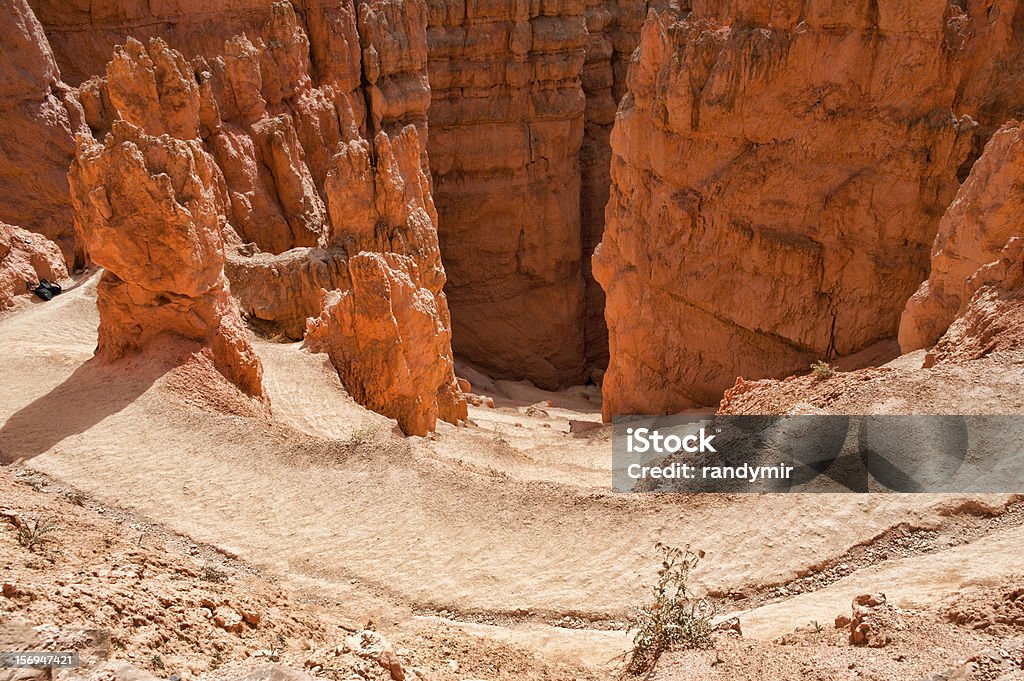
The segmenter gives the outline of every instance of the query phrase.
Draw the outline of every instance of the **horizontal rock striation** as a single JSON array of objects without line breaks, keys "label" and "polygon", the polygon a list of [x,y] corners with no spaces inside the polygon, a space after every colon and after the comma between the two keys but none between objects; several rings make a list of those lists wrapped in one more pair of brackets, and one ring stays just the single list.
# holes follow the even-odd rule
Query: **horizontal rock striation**
[{"label": "horizontal rock striation", "polygon": [[579,149],[583,138],[585,101],[580,77],[586,57],[587,37],[584,0],[556,0],[548,3],[489,2],[485,3],[431,2],[429,8],[429,68],[432,96],[428,149],[440,219],[439,226],[444,259],[449,275],[456,351],[498,377],[527,378],[547,388],[582,380],[584,365],[584,344],[581,320],[584,310],[581,253]]},{"label": "horizontal rock striation", "polygon": [[974,122],[951,113],[961,69],[959,29],[946,0],[764,3],[705,0],[680,19],[669,13],[649,15],[612,136],[611,195],[604,238],[594,257],[594,273],[606,291],[611,361],[604,383],[605,417],[621,413],[667,413],[716,402],[738,375],[758,377],[784,375],[806,367],[813,360],[852,354],[894,333],[906,299],[928,273],[930,248],[941,214],[957,191],[956,175],[972,144]]}]

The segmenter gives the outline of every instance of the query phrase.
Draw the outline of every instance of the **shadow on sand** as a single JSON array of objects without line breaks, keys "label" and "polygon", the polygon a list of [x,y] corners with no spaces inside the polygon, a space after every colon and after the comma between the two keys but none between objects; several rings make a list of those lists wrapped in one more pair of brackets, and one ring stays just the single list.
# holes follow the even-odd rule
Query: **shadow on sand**
[{"label": "shadow on sand", "polygon": [[86,431],[110,416],[118,413],[134,401],[173,366],[173,362],[125,360],[112,363],[102,361],[94,357],[80,366],[63,383],[12,415],[0,429],[0,464],[9,464],[21,459],[29,459],[46,452],[66,438]]}]

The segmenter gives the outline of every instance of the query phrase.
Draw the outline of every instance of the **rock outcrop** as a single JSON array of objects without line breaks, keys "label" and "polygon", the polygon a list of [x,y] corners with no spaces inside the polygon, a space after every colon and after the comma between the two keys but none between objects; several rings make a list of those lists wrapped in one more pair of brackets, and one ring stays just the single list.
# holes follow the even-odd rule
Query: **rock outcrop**
[{"label": "rock outcrop", "polygon": [[946,0],[836,3],[764,3],[711,0],[695,4],[684,20],[667,13],[649,15],[612,136],[612,184],[604,238],[594,258],[594,272],[606,291],[611,359],[604,385],[604,413],[670,413],[697,405],[715,403],[737,376],[781,376],[804,368],[816,359],[849,355],[895,333],[904,303],[928,271],[928,254],[941,214],[957,192],[957,172],[971,147],[974,122],[951,114],[960,70],[957,26],[949,21],[953,10]]},{"label": "rock outcrop", "polygon": [[4,58],[0,66],[0,219],[41,234],[59,245],[69,265],[82,264],[81,252],[76,253],[72,211],[68,195],[67,168],[74,156],[74,133],[81,129],[82,115],[73,92],[64,84],[42,28],[25,0],[8,0],[0,13],[0,42],[4,49]]},{"label": "rock outcrop", "polygon": [[881,413],[1006,414],[1024,413],[1024,404],[1015,388],[1023,379],[1021,367],[1024,362],[1024,224],[1019,216],[1024,215],[1024,129],[1014,120],[994,134],[941,221],[932,252],[931,274],[908,302],[900,322],[899,342],[904,355],[880,367],[775,380],[746,381],[740,377],[719,404],[722,414],[778,414],[811,409],[833,414]]},{"label": "rock outcrop", "polygon": [[68,274],[62,253],[56,244],[42,236],[14,226],[0,223],[0,309],[10,307],[16,295],[27,293],[27,283],[36,284],[43,278],[57,283],[67,278]]},{"label": "rock outcrop", "polygon": [[[984,314],[978,307],[1000,306],[991,297],[1001,290],[1011,294],[1017,288],[1012,279],[1022,274],[1021,248],[1024,243],[1024,187],[1024,129],[1014,120],[1002,128],[993,136],[941,221],[933,247],[929,277],[909,300],[902,317],[899,332],[899,343],[904,353],[933,346],[950,328],[954,321],[968,314],[960,323],[977,326],[979,314],[992,317],[994,322],[999,316],[993,309]],[[957,343],[944,338],[943,353],[948,353]]]},{"label": "rock outcrop", "polygon": [[[529,379],[549,387],[584,380],[589,367],[603,368],[608,358],[602,291],[590,275],[590,256],[601,236],[608,193],[609,137],[617,103],[624,93],[626,69],[649,5],[648,0],[565,0],[529,7],[510,2],[475,6],[440,3],[353,3],[342,0],[296,0],[296,11],[308,37],[313,88],[322,93],[298,105],[314,108],[316,122],[329,121],[321,88],[329,83],[339,92],[355,94],[364,75],[365,92],[350,101],[354,119],[361,122],[367,104],[382,117],[417,125],[424,143],[427,104],[433,133],[429,145],[456,328],[456,343],[461,352],[496,375]],[[112,49],[128,35],[143,41],[160,36],[190,59],[216,60],[223,55],[237,74],[261,88],[245,55],[262,52],[258,39],[272,15],[265,0],[213,0],[198,12],[190,0],[168,0],[156,6],[129,0],[99,0],[88,4],[30,0],[47,31],[65,75],[93,101],[99,99],[89,76],[102,72]],[[258,162],[262,149],[252,149],[226,125],[218,159],[239,201],[238,212],[252,211],[252,219],[234,225],[246,241],[260,236],[264,256],[229,265],[229,273],[250,266],[245,280],[257,280],[265,270],[268,252],[281,253],[293,238],[286,215],[275,215],[273,191],[250,179],[266,171]],[[328,155],[306,138],[301,141],[317,187]],[[261,315],[272,310],[235,287],[250,313]],[[226,52],[222,42],[242,32],[251,37],[253,45],[238,43]],[[282,328],[292,337],[302,329],[297,315],[289,315]],[[409,26],[430,23],[425,45]],[[290,258],[271,267],[280,273],[301,263]],[[422,63],[429,53],[433,103]],[[278,156],[294,162],[290,143],[281,146]],[[281,104],[295,113],[296,103],[286,96]],[[289,184],[301,190],[300,178]],[[302,309],[313,306],[305,296]]]},{"label": "rock outcrop", "polygon": [[981,134],[976,136],[974,147],[967,163],[961,167],[960,178],[965,179],[970,170],[970,164],[980,156],[988,139],[1008,120],[1024,118],[1024,89],[1020,88],[1019,75],[1024,69],[1024,33],[1020,29],[1024,16],[1024,5],[1018,0],[967,0],[950,3],[951,25],[957,29],[963,66],[958,95],[954,103],[954,110],[969,113],[979,124]]},{"label": "rock outcrop", "polygon": [[965,363],[995,355],[1017,358],[1019,364],[1024,348],[1024,237],[1016,236],[1011,239],[997,260],[980,269],[971,279],[971,288],[977,287],[968,303],[925,358],[925,367],[953,363]]},{"label": "rock outcrop", "polygon": [[197,141],[151,136],[128,121],[117,120],[102,144],[80,135],[77,158],[70,172],[71,194],[80,235],[93,260],[105,269],[98,287],[100,322],[97,355],[111,361],[143,348],[164,333],[200,342],[208,349],[218,370],[247,394],[262,397],[262,366],[253,349],[224,275],[223,226],[218,204],[217,166]]},{"label": "rock outcrop", "polygon": [[[425,5],[422,0],[380,0],[334,7],[330,32],[311,41],[303,21],[288,2],[274,2],[267,24],[255,33],[227,39],[220,55],[196,56],[190,61],[160,38],[143,44],[133,39],[116,49],[103,78],[90,79],[81,88],[86,117],[97,136],[112,130],[112,140],[133,130],[182,154],[191,153],[202,170],[204,233],[211,228],[219,241],[209,251],[226,252],[212,269],[228,273],[217,289],[227,291],[226,280],[254,325],[296,339],[302,338],[311,317],[309,347],[329,353],[348,391],[363,404],[397,419],[406,432],[422,435],[434,428],[437,417],[454,422],[466,419],[466,403],[455,381],[450,343],[450,325],[424,139],[430,94],[426,73]],[[192,264],[205,272],[206,252]],[[151,222],[176,218],[171,215],[152,215]],[[366,263],[387,263],[375,270]],[[91,184],[110,186],[100,178]]]},{"label": "rock outcrop", "polygon": [[[423,7],[422,2],[385,2],[361,4],[358,19],[354,6],[341,4],[333,11],[330,36],[312,43],[291,4],[277,2],[265,26],[251,35],[234,36],[222,44],[222,54],[188,60],[159,38],[145,46],[133,39],[117,49],[104,78],[94,78],[81,86],[88,122],[101,135],[118,115],[154,131],[166,132],[183,139],[199,138],[215,160],[226,191],[228,271],[245,312],[261,323],[278,326],[289,337],[301,339],[305,319],[319,312],[320,288],[334,289],[348,284],[342,261],[354,238],[345,232],[358,218],[332,223],[331,216],[369,214],[369,207],[345,203],[368,200],[355,189],[337,183],[335,196],[329,196],[328,175],[351,170],[335,167],[335,153],[344,146],[342,163],[350,163],[349,143],[362,139],[366,126],[395,133],[409,123],[425,133],[429,90],[427,83]],[[366,177],[351,178],[365,190]],[[367,102],[371,103],[373,115],[367,122]],[[384,44],[398,39],[403,45]]]},{"label": "rock outcrop", "polygon": [[306,337],[310,350],[327,352],[347,389],[358,402],[397,420],[405,434],[424,435],[435,428],[437,418],[456,423],[467,418],[467,402],[455,380],[451,343],[451,323],[443,287],[445,280],[437,239],[437,215],[430,193],[430,182],[421,165],[422,149],[415,126],[409,125],[393,138],[383,131],[377,134],[372,148],[363,141],[355,141],[337,153],[335,170],[328,177],[327,185],[332,207],[332,218],[339,237],[354,243],[348,262],[349,289],[325,293],[320,317],[308,321]]}]

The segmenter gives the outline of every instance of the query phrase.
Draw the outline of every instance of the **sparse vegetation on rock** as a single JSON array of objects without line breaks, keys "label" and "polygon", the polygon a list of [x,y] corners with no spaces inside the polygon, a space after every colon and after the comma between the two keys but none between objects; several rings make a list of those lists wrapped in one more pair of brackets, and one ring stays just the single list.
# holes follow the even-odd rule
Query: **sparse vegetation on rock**
[{"label": "sparse vegetation on rock", "polygon": [[836,374],[835,369],[827,362],[822,360],[810,365],[812,375],[815,379],[820,381],[830,379]]},{"label": "sparse vegetation on rock", "polygon": [[47,515],[43,515],[21,521],[17,529],[19,544],[30,551],[38,550],[44,543],[54,540],[53,535],[58,528],[53,518]]}]

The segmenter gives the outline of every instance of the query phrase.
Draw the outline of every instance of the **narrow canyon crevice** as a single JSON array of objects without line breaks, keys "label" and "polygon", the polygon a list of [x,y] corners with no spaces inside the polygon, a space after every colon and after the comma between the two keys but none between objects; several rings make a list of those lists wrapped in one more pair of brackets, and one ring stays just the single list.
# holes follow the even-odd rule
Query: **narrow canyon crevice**
[{"label": "narrow canyon crevice", "polygon": [[625,74],[649,5],[646,1],[561,0],[528,7],[520,3],[461,4],[431,3],[429,33],[431,97],[429,154],[435,185],[443,259],[448,273],[456,352],[498,378],[528,379],[545,388],[582,382],[607,365],[607,333],[604,324],[604,294],[591,275],[590,257],[602,235],[609,183],[610,134],[618,101],[625,92]]}]

